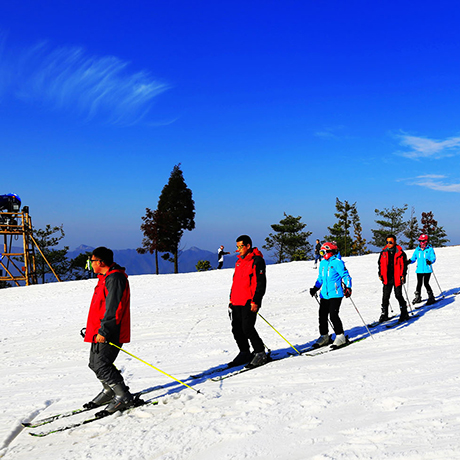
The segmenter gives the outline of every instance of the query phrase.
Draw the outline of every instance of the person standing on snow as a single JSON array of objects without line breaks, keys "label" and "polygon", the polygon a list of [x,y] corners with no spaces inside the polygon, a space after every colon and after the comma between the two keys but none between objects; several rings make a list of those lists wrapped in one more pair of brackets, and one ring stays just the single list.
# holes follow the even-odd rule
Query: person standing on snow
[{"label": "person standing on snow", "polygon": [[352,281],[343,261],[337,257],[338,248],[334,243],[326,242],[321,246],[320,253],[322,257],[319,267],[318,278],[314,286],[310,289],[310,293],[313,298],[320,289],[319,324],[319,328],[320,336],[313,346],[320,347],[330,344],[331,340],[329,333],[328,321],[329,317],[332,323],[336,336],[332,346],[337,347],[344,345],[347,341],[339,314],[340,307],[343,297],[351,297],[351,291]]},{"label": "person standing on snow", "polygon": [[316,239],[316,242],[314,252],[314,267],[316,270],[318,260],[321,261],[320,248],[321,250],[321,244],[319,239]]},{"label": "person standing on snow", "polygon": [[403,322],[409,318],[407,309],[407,305],[402,293],[402,287],[406,280],[407,266],[407,256],[400,246],[396,244],[396,235],[388,235],[386,239],[386,245],[381,252],[378,261],[378,271],[379,277],[383,284],[383,290],[381,312],[379,322],[383,322],[389,320],[388,313],[389,301],[391,293],[394,287],[394,294],[399,303],[400,309],[400,313],[399,322]]},{"label": "person standing on snow", "polygon": [[223,265],[224,259],[224,255],[227,255],[231,253],[229,252],[224,252],[224,247],[225,246],[221,245],[218,250],[218,264],[217,269],[221,269]]},{"label": "person standing on snow", "polygon": [[430,244],[428,235],[422,234],[419,238],[419,245],[415,250],[411,258],[408,262],[410,264],[417,262],[416,275],[417,273],[417,283],[414,301],[413,299],[412,304],[421,303],[421,294],[422,282],[424,285],[428,295],[428,299],[425,305],[430,305],[436,302],[434,295],[429,282],[433,270],[431,265],[436,262],[436,256],[434,250]]},{"label": "person standing on snow", "polygon": [[94,273],[98,275],[98,282],[92,298],[87,323],[84,340],[91,343],[89,366],[103,386],[103,390],[91,401],[83,405],[87,408],[93,408],[108,404],[105,410],[109,413],[113,413],[131,406],[134,402],[133,396],[129,391],[120,372],[113,364],[120,350],[108,343],[112,342],[121,348],[123,343],[130,343],[130,289],[125,269],[114,263],[113,258],[113,251],[104,247],[98,247],[92,252],[91,261]]},{"label": "person standing on snow", "polygon": [[[232,367],[244,364],[251,368],[261,366],[269,360],[265,351],[265,347],[255,328],[255,324],[258,310],[261,308],[262,300],[266,290],[266,265],[261,252],[257,248],[253,248],[251,238],[246,235],[241,235],[236,239],[239,255],[236,262],[230,296],[229,309],[233,335],[239,349],[239,354],[227,366]],[[251,343],[254,353],[250,352],[249,342]]]}]

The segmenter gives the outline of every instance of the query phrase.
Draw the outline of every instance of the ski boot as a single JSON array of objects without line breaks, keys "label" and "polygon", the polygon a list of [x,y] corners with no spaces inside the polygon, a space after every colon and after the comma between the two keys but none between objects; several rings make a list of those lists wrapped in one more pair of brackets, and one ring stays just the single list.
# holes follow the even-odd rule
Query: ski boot
[{"label": "ski boot", "polygon": [[381,315],[378,321],[380,323],[384,322],[389,320],[388,311],[388,306],[386,306],[386,307],[382,305],[381,311]]},{"label": "ski boot", "polygon": [[417,291],[415,291],[415,297],[412,302],[412,304],[421,303],[422,301],[421,297],[421,293]]},{"label": "ski boot", "polygon": [[436,301],[435,297],[434,296],[432,291],[431,290],[426,292],[428,292],[428,299],[426,303],[426,305],[431,305],[435,303]]},{"label": "ski boot", "polygon": [[253,359],[254,355],[254,354],[249,351],[240,351],[238,355],[230,362],[229,361],[228,366],[229,368],[247,364]]},{"label": "ski boot", "polygon": [[[108,405],[102,412],[103,415],[115,413],[114,412],[126,409],[134,405],[134,399],[133,395],[129,392],[129,388],[123,382],[119,382],[121,383],[114,384],[110,386],[113,391],[115,396]],[[98,414],[95,415],[98,416]]]},{"label": "ski boot", "polygon": [[255,368],[261,366],[265,364],[269,361],[269,359],[267,355],[264,351],[260,352],[255,353],[253,358],[250,363],[245,366],[247,368],[251,368],[249,369]]},{"label": "ski boot", "polygon": [[115,395],[114,391],[112,389],[106,382],[101,380],[103,386],[103,390],[94,398],[89,402],[82,405],[86,409],[91,409],[107,404],[112,400]]},{"label": "ski boot", "polygon": [[331,347],[332,348],[339,348],[347,343],[347,339],[344,334],[343,332],[342,334],[336,335],[336,337]]},{"label": "ski boot", "polygon": [[313,348],[319,348],[330,344],[331,342],[331,338],[328,333],[323,335],[321,335],[313,345]]},{"label": "ski boot", "polygon": [[400,307],[401,311],[400,316],[398,322],[400,323],[405,321],[409,319],[410,317],[407,310],[407,306],[402,306]]}]

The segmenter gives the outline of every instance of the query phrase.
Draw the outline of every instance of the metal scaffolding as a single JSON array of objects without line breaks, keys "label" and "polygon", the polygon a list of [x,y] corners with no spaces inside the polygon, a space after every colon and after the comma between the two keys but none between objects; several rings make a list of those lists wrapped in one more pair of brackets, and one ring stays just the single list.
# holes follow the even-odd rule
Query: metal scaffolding
[{"label": "metal scaffolding", "polygon": [[[2,270],[0,281],[10,281],[19,286],[22,280],[27,285],[37,284],[37,278],[35,258],[35,248],[39,252],[50,269],[58,281],[61,281],[41,250],[33,236],[33,230],[31,218],[28,212],[28,207],[24,207],[21,212],[0,212],[0,239],[3,235],[3,249],[0,253],[0,270]],[[12,244],[14,239],[20,244],[18,240],[22,240],[23,252],[12,252],[13,248]]]}]

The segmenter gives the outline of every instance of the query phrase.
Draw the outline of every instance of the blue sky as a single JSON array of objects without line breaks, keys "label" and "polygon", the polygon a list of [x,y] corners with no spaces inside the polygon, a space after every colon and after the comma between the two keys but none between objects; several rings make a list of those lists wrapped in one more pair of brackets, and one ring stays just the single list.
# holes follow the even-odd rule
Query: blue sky
[{"label": "blue sky", "polygon": [[183,246],[215,250],[220,243],[231,249],[238,234],[248,233],[259,246],[284,213],[301,216],[313,238],[323,237],[334,223],[335,199],[356,202],[366,238],[371,239],[376,210],[409,204],[419,219],[422,212],[431,211],[447,232],[452,244],[460,244],[460,219],[458,209],[460,186],[460,37],[458,30],[460,7],[457,1],[421,2],[310,1],[190,2],[171,0],[167,2],[49,1],[40,4],[28,1],[2,3],[0,10],[0,156],[3,166],[0,194],[17,193],[29,208],[35,227],[64,224],[65,242],[72,249],[81,244],[119,249],[139,247],[143,236],[139,229],[146,207],[154,208],[175,164],[181,163],[187,185],[191,188],[196,205],[196,229],[184,235]]}]

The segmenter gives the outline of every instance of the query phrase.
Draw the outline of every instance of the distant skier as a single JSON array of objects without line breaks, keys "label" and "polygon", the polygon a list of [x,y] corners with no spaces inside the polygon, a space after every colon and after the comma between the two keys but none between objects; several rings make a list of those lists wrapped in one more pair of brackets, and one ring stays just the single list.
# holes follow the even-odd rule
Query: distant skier
[{"label": "distant skier", "polygon": [[314,346],[319,347],[327,345],[331,343],[328,324],[330,317],[336,336],[332,346],[337,347],[344,345],[347,341],[339,314],[340,307],[343,297],[350,297],[352,292],[352,281],[343,261],[337,257],[338,251],[338,246],[330,242],[326,242],[321,246],[320,253],[322,257],[319,267],[318,277],[314,286],[309,290],[312,297],[320,290],[319,323],[319,328],[320,336]]},{"label": "distant skier", "polygon": [[[232,327],[232,333],[240,351],[238,355],[228,364],[229,368],[247,363],[247,367],[257,367],[265,364],[268,360],[264,345],[255,328],[255,324],[258,310],[261,308],[262,300],[266,290],[266,265],[261,252],[257,248],[253,248],[251,238],[246,235],[241,235],[236,240],[239,254],[235,268],[230,296],[229,311]],[[254,355],[250,351],[249,341],[253,347]]]},{"label": "distant skier", "polygon": [[395,296],[399,303],[400,309],[400,313],[399,322],[406,321],[409,317],[407,309],[407,305],[402,293],[402,287],[406,280],[407,266],[407,256],[400,246],[396,244],[396,235],[388,235],[386,239],[386,245],[381,252],[378,261],[378,275],[383,284],[383,290],[381,312],[379,322],[383,322],[389,320],[388,312],[390,295],[393,289]]},{"label": "distant skier", "polygon": [[227,255],[231,253],[229,252],[224,252],[224,247],[225,246],[221,245],[218,250],[218,264],[217,269],[221,269],[223,265],[224,261],[224,255]]},{"label": "distant skier", "polygon": [[320,248],[321,250],[321,244],[319,239],[316,239],[316,242],[314,252],[314,266],[315,270],[317,267],[317,262],[320,261],[321,261]]},{"label": "distant skier", "polygon": [[414,301],[413,299],[412,304],[421,303],[421,293],[422,283],[425,287],[428,295],[427,305],[430,305],[436,302],[433,292],[429,283],[430,278],[433,271],[432,265],[436,260],[436,256],[434,250],[430,244],[428,235],[423,234],[418,238],[419,242],[419,246],[415,250],[411,258],[408,262],[410,264],[417,262],[416,272],[417,276],[417,283]]},{"label": "distant skier", "polygon": [[133,397],[125,383],[120,372],[113,364],[120,350],[109,344],[111,342],[122,348],[123,343],[130,343],[130,289],[125,269],[114,263],[112,250],[104,247],[98,247],[92,252],[91,261],[94,273],[98,276],[98,283],[94,291],[89,312],[85,334],[85,342],[91,342],[89,366],[95,373],[104,389],[91,401],[83,406],[93,408],[108,404],[104,411],[112,413],[126,408],[133,404]]}]

